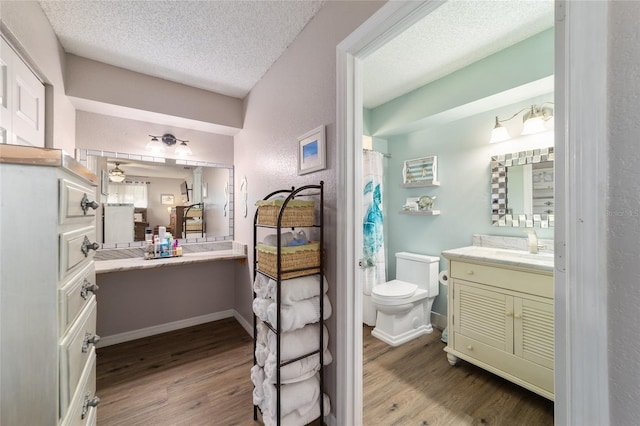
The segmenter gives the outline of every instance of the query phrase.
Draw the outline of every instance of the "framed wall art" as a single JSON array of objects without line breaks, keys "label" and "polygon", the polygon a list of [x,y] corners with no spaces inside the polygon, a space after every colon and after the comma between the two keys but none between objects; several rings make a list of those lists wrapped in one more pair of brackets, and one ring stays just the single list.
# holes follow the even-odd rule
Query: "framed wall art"
[{"label": "framed wall art", "polygon": [[326,153],[325,130],[325,126],[322,125],[306,133],[298,138],[298,175],[301,175],[325,169],[326,167]]}]

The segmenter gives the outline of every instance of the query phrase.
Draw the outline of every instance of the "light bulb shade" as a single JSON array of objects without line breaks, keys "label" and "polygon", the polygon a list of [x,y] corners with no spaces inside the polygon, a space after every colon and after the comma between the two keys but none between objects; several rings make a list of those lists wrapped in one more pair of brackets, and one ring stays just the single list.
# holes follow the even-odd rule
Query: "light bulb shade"
[{"label": "light bulb shade", "polygon": [[182,143],[175,148],[175,154],[179,156],[185,156],[192,155],[192,152],[185,142],[183,141]]},{"label": "light bulb shade", "polygon": [[548,130],[545,125],[542,116],[535,116],[529,118],[525,121],[523,126],[522,135],[529,135],[544,132]]},{"label": "light bulb shade", "polygon": [[116,167],[110,171],[109,172],[109,180],[113,182],[119,183],[124,181],[125,179],[125,175],[124,171],[119,168],[119,164],[117,163],[116,162]]},{"label": "light bulb shade", "polygon": [[149,151],[154,154],[159,154],[164,152],[165,148],[162,142],[160,142],[157,138],[153,137],[151,141],[147,143],[146,147],[145,147],[147,151]]},{"label": "light bulb shade", "polygon": [[508,133],[506,128],[498,123],[497,123],[495,128],[492,130],[491,137],[489,143],[496,143],[505,141],[511,139],[510,135]]}]

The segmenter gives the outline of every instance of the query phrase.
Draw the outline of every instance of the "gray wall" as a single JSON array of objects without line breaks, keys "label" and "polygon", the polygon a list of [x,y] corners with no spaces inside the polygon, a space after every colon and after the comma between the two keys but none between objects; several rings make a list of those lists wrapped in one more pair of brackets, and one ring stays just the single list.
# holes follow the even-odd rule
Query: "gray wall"
[{"label": "gray wall", "polygon": [[[380,2],[342,1],[327,2],[254,88],[245,101],[245,118],[243,130],[235,137],[235,151],[236,223],[235,239],[249,247],[253,246],[253,219],[255,212],[254,202],[275,190],[325,181],[325,210],[326,272],[329,285],[329,298],[336,305],[336,287],[348,284],[336,282],[336,208],[336,177],[335,135],[336,105],[336,46],[384,3]],[[322,124],[326,125],[327,145],[327,170],[301,176],[297,176],[297,137]],[[244,271],[237,276],[235,307],[248,321],[251,317],[251,269],[253,254],[250,249],[250,261]],[[239,189],[242,176],[247,176],[249,213],[245,219],[240,214],[242,196]],[[336,391],[335,361],[327,370],[326,381],[327,389],[334,403]],[[335,337],[341,327],[334,316],[328,321],[330,349],[336,354]]]},{"label": "gray wall", "polygon": [[637,75],[640,65],[640,47],[638,28],[640,20],[640,2],[613,1],[609,3],[610,12],[609,31],[609,92],[607,100],[609,104],[609,159],[610,181],[609,208],[602,220],[603,224],[608,221],[609,243],[608,301],[604,301],[608,309],[610,416],[612,425],[626,425],[637,424],[640,417],[640,315],[640,193],[638,189],[640,182],[640,145],[638,139],[640,128],[635,112],[640,106],[640,82]]}]

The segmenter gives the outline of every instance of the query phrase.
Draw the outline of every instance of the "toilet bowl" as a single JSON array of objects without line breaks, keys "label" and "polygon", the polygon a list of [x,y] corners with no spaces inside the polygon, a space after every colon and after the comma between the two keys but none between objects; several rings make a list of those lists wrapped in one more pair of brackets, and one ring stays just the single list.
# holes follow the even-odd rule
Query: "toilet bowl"
[{"label": "toilet bowl", "polygon": [[373,336],[392,346],[397,346],[422,335],[431,333],[433,329],[430,318],[433,301],[438,294],[438,275],[439,261],[438,257],[402,252],[398,252],[396,256],[396,273],[397,279],[374,286],[371,293],[371,298],[377,311],[376,325],[372,332]]}]

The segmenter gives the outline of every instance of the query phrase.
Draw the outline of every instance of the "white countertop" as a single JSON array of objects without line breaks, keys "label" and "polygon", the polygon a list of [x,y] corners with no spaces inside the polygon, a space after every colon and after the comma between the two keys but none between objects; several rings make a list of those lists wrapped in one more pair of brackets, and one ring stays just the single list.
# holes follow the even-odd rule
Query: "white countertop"
[{"label": "white countertop", "polygon": [[477,246],[469,246],[443,251],[442,255],[446,258],[451,260],[483,262],[515,267],[532,269],[542,271],[553,272],[554,264],[554,255],[551,253],[540,253],[532,254],[527,251]]},{"label": "white countertop", "polygon": [[142,257],[110,260],[101,260],[95,261],[95,268],[96,274],[117,272],[155,268],[184,265],[207,262],[231,260],[246,260],[246,256],[243,252],[234,250],[215,250],[193,253],[187,253],[182,256],[178,257],[163,258],[146,260]]}]

